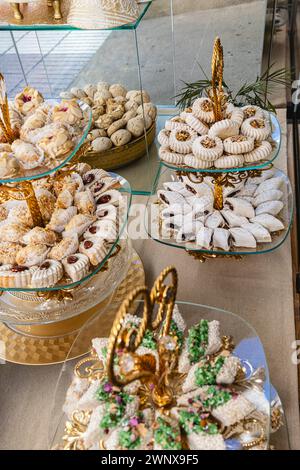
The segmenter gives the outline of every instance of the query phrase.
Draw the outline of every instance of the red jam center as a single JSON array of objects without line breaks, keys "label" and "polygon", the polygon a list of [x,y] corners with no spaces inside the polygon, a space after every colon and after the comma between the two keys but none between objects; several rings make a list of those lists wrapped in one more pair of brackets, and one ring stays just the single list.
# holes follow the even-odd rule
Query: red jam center
[{"label": "red jam center", "polygon": [[40,269],[48,269],[50,266],[50,262],[44,262],[40,267]]},{"label": "red jam center", "polygon": [[74,264],[77,262],[78,258],[75,256],[70,256],[67,258],[67,262],[70,264]]},{"label": "red jam center", "polygon": [[23,95],[22,99],[24,103],[30,102],[32,99],[32,97],[28,95]]},{"label": "red jam center", "polygon": [[13,266],[11,269],[12,272],[22,272],[28,270],[29,270],[29,268],[25,266]]},{"label": "red jam center", "polygon": [[109,202],[110,202],[111,198],[111,196],[109,195],[104,195],[100,197],[96,202],[98,204],[105,204]]},{"label": "red jam center", "polygon": [[92,183],[95,179],[95,175],[93,174],[86,174],[88,175],[84,175],[83,180],[84,184],[88,184]]},{"label": "red jam center", "polygon": [[93,242],[92,242],[88,240],[89,241],[85,241],[84,243],[84,247],[85,249],[89,249],[93,246]]}]

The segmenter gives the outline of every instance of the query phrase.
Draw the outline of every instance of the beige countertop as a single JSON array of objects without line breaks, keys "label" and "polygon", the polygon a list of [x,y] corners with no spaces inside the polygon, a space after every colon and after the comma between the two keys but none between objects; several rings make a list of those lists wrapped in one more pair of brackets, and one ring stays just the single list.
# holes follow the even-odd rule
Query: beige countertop
[{"label": "beige countertop", "polygon": [[[259,256],[249,256],[240,261],[224,259],[208,261],[203,264],[187,255],[183,250],[176,250],[150,240],[134,240],[134,246],[144,262],[147,282],[149,286],[162,269],[168,265],[175,264],[179,274],[179,283],[178,300],[190,301],[217,307],[234,312],[246,320],[255,328],[263,343],[270,369],[271,379],[281,398],[286,412],[292,449],[300,449],[300,436],[298,398],[297,367],[291,361],[292,344],[295,338],[291,246],[289,238],[276,252]],[[54,395],[56,383],[62,366],[29,367],[6,363],[0,366],[0,387],[1,403],[0,408],[1,426],[0,449],[40,449],[47,448],[47,438],[50,409]],[[280,157],[276,162],[276,166],[286,171],[286,131],[283,125],[283,143]],[[278,438],[277,448],[286,447],[285,443]],[[284,124],[284,110],[278,114]],[[145,198],[139,197],[134,200],[145,203]]]}]

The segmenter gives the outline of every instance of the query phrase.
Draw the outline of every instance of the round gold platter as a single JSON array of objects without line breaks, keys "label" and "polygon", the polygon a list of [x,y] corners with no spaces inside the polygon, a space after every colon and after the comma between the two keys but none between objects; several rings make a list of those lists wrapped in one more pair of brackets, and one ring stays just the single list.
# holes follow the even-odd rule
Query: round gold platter
[{"label": "round gold platter", "polygon": [[[145,281],[145,276],[142,262],[137,253],[133,252],[131,263],[127,275],[111,297],[76,317],[59,322],[46,325],[29,326],[23,327],[19,326],[13,327],[0,322],[0,342],[5,347],[0,349],[0,359],[6,361],[18,364],[27,365],[47,365],[60,363],[82,356],[91,350],[91,340],[94,336],[94,330],[99,331],[103,336],[107,336],[110,330],[116,313],[129,292],[138,285],[144,285]],[[93,319],[89,325],[84,327],[82,335],[80,329],[86,321]],[[72,346],[76,338],[76,345]],[[99,314],[97,318],[97,311]]]},{"label": "round gold platter", "polygon": [[100,167],[105,170],[114,170],[129,164],[144,156],[148,147],[153,143],[156,133],[156,125],[155,121],[146,133],[147,139],[147,146],[146,143],[145,134],[138,138],[121,147],[115,147],[105,152],[98,152],[88,151],[82,159],[84,161],[94,167]]}]

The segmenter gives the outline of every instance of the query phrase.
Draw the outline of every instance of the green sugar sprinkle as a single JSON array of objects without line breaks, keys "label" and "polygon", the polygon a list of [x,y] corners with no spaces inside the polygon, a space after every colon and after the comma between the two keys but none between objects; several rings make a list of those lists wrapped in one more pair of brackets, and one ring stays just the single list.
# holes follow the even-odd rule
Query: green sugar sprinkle
[{"label": "green sugar sprinkle", "polygon": [[179,414],[179,422],[181,426],[187,434],[196,433],[205,433],[211,435],[218,434],[218,429],[216,424],[210,423],[207,420],[193,411],[183,410]]},{"label": "green sugar sprinkle", "polygon": [[158,417],[157,422],[157,428],[154,432],[154,438],[156,443],[160,445],[163,450],[181,450],[181,437],[179,429],[171,426],[167,421],[160,417]]},{"label": "green sugar sprinkle", "polygon": [[157,347],[156,340],[155,340],[153,332],[149,330],[146,330],[145,334],[142,341],[141,345],[146,348],[153,350],[156,350]]},{"label": "green sugar sprinkle", "polygon": [[221,357],[218,357],[214,364],[215,365],[212,365],[208,363],[202,366],[200,366],[196,369],[195,374],[195,383],[197,386],[212,385],[216,384],[216,380],[217,376],[223,365],[225,360],[224,357],[220,356]]},{"label": "green sugar sprinkle", "polygon": [[141,438],[130,430],[121,430],[119,433],[118,438],[119,436],[119,442],[120,446],[124,449],[133,450],[137,448],[141,443]]},{"label": "green sugar sprinkle", "polygon": [[233,395],[229,390],[223,389],[218,386],[211,386],[207,389],[206,393],[206,397],[202,402],[204,407],[207,408],[214,409],[225,404],[232,399]]},{"label": "green sugar sprinkle", "polygon": [[208,325],[208,321],[202,319],[198,324],[191,328],[190,327],[188,338],[188,348],[189,358],[191,363],[195,363],[205,356],[206,349],[208,344],[208,333],[209,329]]}]

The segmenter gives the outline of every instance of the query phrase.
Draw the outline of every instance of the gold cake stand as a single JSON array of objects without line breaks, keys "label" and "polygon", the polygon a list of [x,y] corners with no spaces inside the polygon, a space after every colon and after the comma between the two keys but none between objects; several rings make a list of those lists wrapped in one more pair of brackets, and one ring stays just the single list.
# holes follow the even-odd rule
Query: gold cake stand
[{"label": "gold cake stand", "polygon": [[[0,342],[3,342],[5,346],[5,352],[0,351],[0,359],[17,364],[28,365],[47,365],[60,363],[82,356],[91,350],[91,341],[94,336],[94,331],[99,331],[104,337],[109,335],[115,316],[120,306],[130,291],[134,289],[137,285],[143,285],[145,282],[145,275],[142,262],[137,253],[133,251],[131,263],[126,277],[111,296],[92,308],[81,314],[73,318],[45,325],[21,326],[22,325],[8,326],[4,323],[0,323]],[[79,335],[80,330],[85,323],[94,318],[80,333]],[[76,345],[72,346],[76,339]]]}]

